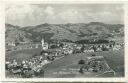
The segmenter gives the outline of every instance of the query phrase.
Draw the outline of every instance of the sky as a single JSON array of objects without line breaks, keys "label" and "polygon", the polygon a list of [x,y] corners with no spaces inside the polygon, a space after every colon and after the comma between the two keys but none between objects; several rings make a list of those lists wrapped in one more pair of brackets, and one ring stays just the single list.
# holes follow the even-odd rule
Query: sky
[{"label": "sky", "polygon": [[121,4],[8,4],[7,6],[6,4],[5,15],[5,22],[8,23],[15,25],[22,26],[31,26],[45,23],[54,24],[58,24],[75,23],[82,23],[97,22],[101,22],[109,24],[123,24],[124,20],[124,14],[123,5]]}]

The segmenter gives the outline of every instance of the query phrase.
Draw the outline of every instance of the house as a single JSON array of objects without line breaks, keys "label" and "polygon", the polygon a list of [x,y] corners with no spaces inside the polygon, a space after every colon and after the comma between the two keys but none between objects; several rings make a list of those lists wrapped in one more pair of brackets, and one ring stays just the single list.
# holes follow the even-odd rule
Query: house
[{"label": "house", "polygon": [[93,49],[89,49],[88,52],[94,52],[94,50]]},{"label": "house", "polygon": [[98,51],[98,52],[103,50],[99,47],[97,47],[96,51]]},{"label": "house", "polygon": [[120,50],[121,48],[121,46],[119,45],[115,45],[113,48],[113,50]]},{"label": "house", "polygon": [[12,46],[16,46],[15,42],[8,42],[7,45]]},{"label": "house", "polygon": [[76,49],[80,50],[82,47],[82,45],[77,45]]},{"label": "house", "polygon": [[84,53],[89,52],[94,52],[94,49],[90,48],[91,47],[88,47],[84,48]]}]

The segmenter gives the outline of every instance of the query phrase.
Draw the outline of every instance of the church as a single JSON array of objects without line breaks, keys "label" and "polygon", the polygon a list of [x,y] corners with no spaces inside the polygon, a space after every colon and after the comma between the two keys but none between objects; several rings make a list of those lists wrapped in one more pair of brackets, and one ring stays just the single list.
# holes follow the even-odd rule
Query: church
[{"label": "church", "polygon": [[48,43],[43,40],[45,39],[42,39],[41,44],[42,44],[42,48],[43,50],[47,50],[49,46],[48,47]]}]

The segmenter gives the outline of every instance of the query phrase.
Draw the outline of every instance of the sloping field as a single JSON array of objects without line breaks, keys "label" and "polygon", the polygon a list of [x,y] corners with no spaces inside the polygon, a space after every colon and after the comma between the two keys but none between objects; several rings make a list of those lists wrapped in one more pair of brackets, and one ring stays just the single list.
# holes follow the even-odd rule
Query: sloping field
[{"label": "sloping field", "polygon": [[31,57],[35,54],[39,54],[41,51],[41,49],[40,48],[36,49],[26,49],[18,51],[8,52],[6,54],[6,60],[12,61],[11,60],[15,59],[19,62],[20,62],[25,59],[29,59]]},{"label": "sloping field", "polygon": [[[55,61],[50,64],[48,64],[45,68],[45,70],[44,77],[55,77],[54,72],[61,70],[63,68],[74,66],[77,66],[79,69],[78,62],[82,57],[82,59],[86,58],[86,57],[91,55],[91,53],[82,53],[84,54],[79,54],[67,56],[61,59]],[[104,57],[110,67],[111,68],[116,72],[116,76],[124,76],[124,52],[122,51],[116,51],[112,52],[98,52],[94,54],[101,56],[105,56]],[[53,73],[53,76],[52,75]]]},{"label": "sloping field", "polygon": [[116,76],[121,77],[119,76],[124,76],[124,68],[125,70],[124,63],[124,55],[125,57],[124,52],[123,50],[120,51],[109,52],[101,53],[103,52],[99,53],[99,54],[104,56],[109,66],[116,72]]}]

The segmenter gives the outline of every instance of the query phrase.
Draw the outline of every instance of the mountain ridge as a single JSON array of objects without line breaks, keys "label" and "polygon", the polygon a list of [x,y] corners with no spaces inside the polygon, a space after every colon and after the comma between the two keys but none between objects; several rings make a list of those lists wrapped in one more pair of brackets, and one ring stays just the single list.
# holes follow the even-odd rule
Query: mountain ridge
[{"label": "mountain ridge", "polygon": [[[77,41],[83,39],[88,39],[92,38],[105,39],[112,38],[120,36],[120,37],[124,37],[124,25],[122,24],[107,24],[99,22],[91,22],[89,23],[78,23],[74,24],[70,23],[66,24],[50,24],[46,23],[33,26],[22,27],[13,25],[7,23],[5,24],[6,32],[6,37],[7,42],[13,41],[14,43],[17,39],[17,42],[24,42],[22,41],[28,42],[32,41],[33,42],[40,42],[43,37],[46,41],[55,40],[62,40]],[[23,41],[20,40],[22,39]],[[12,34],[13,33],[15,34]],[[17,37],[14,37],[15,36]]]}]

